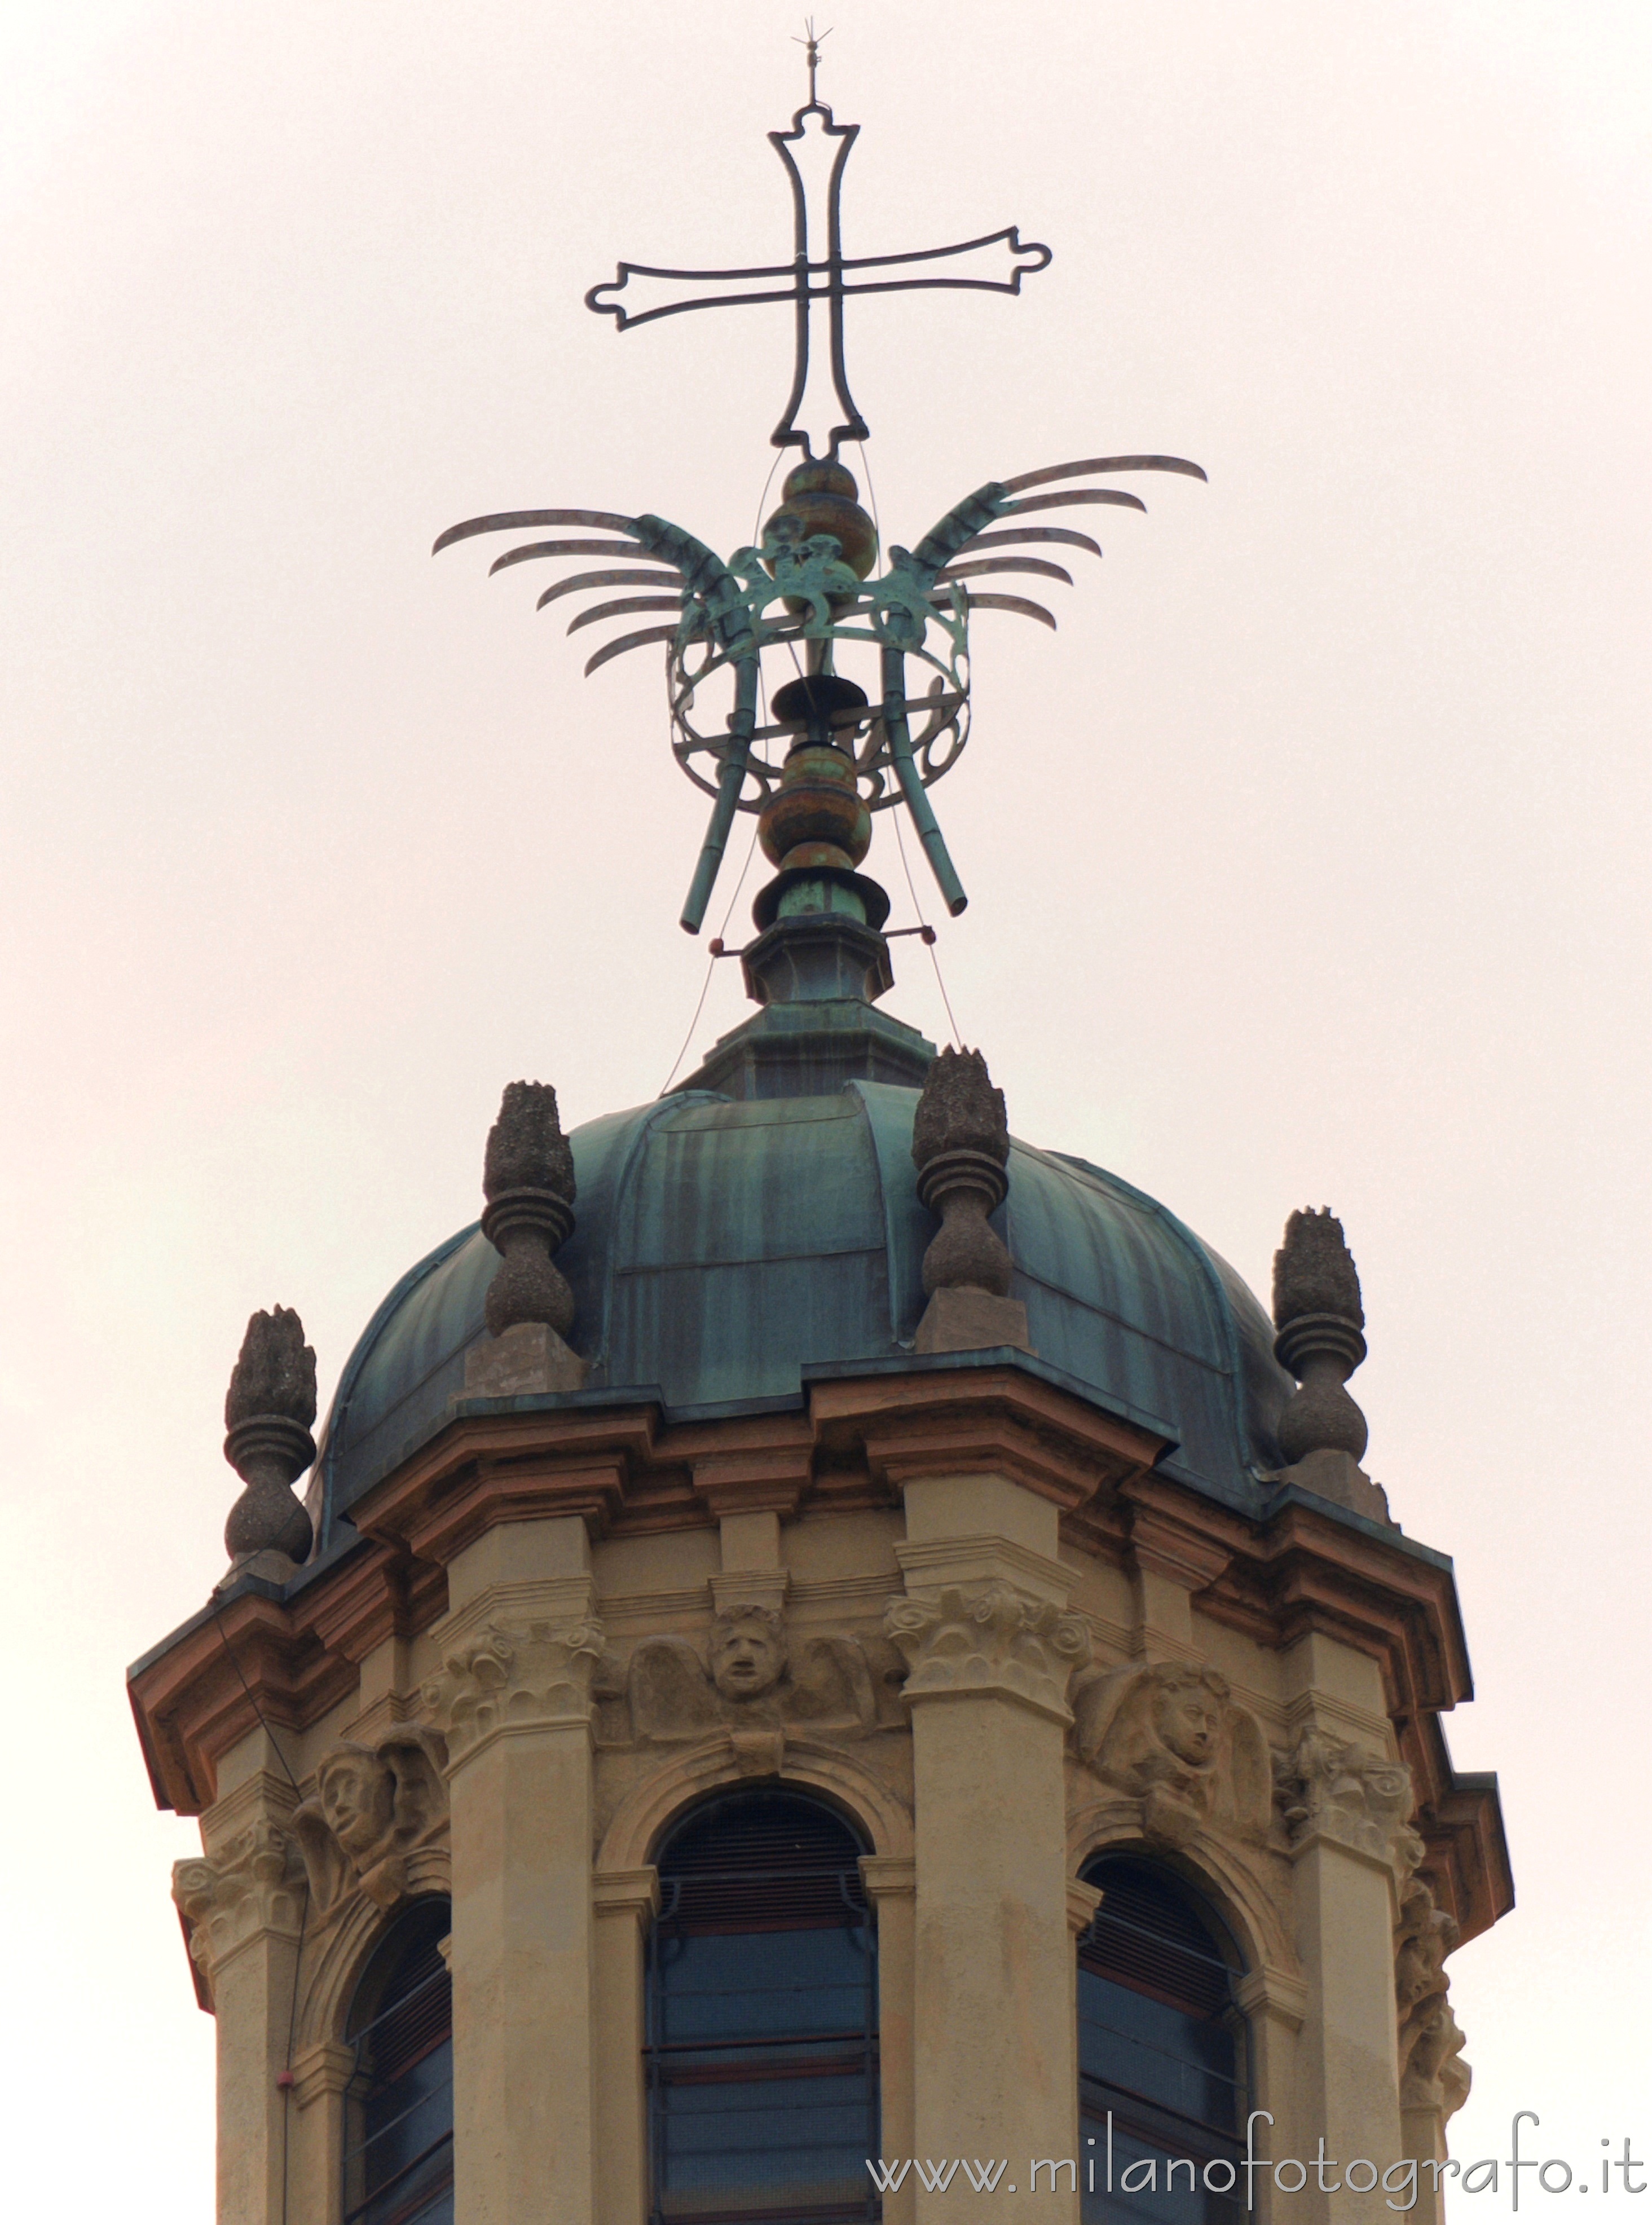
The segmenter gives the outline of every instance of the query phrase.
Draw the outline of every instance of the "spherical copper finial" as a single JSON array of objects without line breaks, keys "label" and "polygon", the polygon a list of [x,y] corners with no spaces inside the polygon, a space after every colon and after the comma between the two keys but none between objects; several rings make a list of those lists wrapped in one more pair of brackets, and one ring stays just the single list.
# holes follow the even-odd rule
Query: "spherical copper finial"
[{"label": "spherical copper finial", "polygon": [[843,560],[860,580],[870,576],[877,558],[877,536],[872,519],[858,501],[858,485],[852,474],[835,459],[809,460],[793,468],[784,482],[782,504],[764,526],[764,542],[801,549],[814,535],[830,535],[838,542]]},{"label": "spherical copper finial", "polygon": [[794,735],[779,786],[765,802],[758,821],[759,838],[766,856],[783,871],[829,867],[850,872],[861,864],[870,844],[870,814],[858,788],[852,742],[858,721],[870,712],[864,690],[839,675],[826,672],[799,677],[776,691],[771,708],[775,719]]}]

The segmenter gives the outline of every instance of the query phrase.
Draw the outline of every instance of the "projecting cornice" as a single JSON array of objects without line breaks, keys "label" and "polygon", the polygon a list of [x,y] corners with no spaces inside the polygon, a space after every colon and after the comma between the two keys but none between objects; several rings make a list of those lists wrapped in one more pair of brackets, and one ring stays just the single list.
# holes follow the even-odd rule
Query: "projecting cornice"
[{"label": "projecting cornice", "polygon": [[1412,1772],[1434,1896],[1472,1937],[1513,1901],[1494,1781],[1454,1772],[1438,1717],[1472,1691],[1450,1561],[1408,1538],[1294,1488],[1282,1490],[1257,1519],[1155,1472],[1166,1441],[1013,1364],[907,1369],[810,1384],[807,1408],[668,1426],[653,1404],[607,1407],[531,1399],[460,1404],[442,1432],[383,1478],[351,1509],[361,1542],[307,1568],[283,1588],[250,1579],[189,1623],[130,1672],[130,1693],[159,1803],[197,1814],[215,1798],[218,1762],[263,1718],[278,1729],[303,1730],[357,1689],[358,1664],[389,1635],[416,1635],[446,1609],[446,1563],[491,1527],[518,1521],[578,1514],[595,1536],[703,1528],[727,1512],[767,1508],[782,1515],[896,1503],[906,1483],[946,1474],[997,1473],[1059,1506],[1068,1547],[1170,1579],[1186,1589],[1197,1612],[1273,1649],[1320,1632],[1377,1663],[1402,1758]]}]

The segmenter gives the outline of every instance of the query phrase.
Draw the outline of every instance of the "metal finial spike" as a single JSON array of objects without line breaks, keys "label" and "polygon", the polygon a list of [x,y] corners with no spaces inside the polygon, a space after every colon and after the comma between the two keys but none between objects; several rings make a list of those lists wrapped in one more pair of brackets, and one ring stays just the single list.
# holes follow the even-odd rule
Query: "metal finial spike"
[{"label": "metal finial spike", "polygon": [[816,35],[813,16],[805,19],[805,37],[800,39],[794,36],[793,42],[806,46],[806,61],[809,78],[807,105],[812,109],[818,105],[816,79],[820,57],[820,47],[826,38],[831,35],[831,28]]}]

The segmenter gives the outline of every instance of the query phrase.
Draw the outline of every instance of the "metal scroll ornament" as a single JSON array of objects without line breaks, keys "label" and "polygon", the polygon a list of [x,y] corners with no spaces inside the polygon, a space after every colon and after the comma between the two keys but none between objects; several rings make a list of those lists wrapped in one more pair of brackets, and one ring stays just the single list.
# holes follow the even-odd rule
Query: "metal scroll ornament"
[{"label": "metal scroll ornament", "polygon": [[[810,101],[793,117],[791,131],[770,133],[793,188],[794,253],[790,263],[696,271],[622,263],[615,281],[592,289],[587,304],[625,329],[688,309],[790,301],[796,331],[793,387],[771,444],[803,449],[759,541],[723,557],[667,519],[579,509],[522,510],[470,519],[440,535],[435,550],[484,533],[554,531],[507,549],[490,567],[583,560],[539,595],[540,610],[570,596],[600,598],[579,609],[566,631],[623,623],[585,662],[587,675],[630,651],[663,645],[674,752],[687,775],[715,801],[680,923],[699,931],[737,811],[757,812],[765,845],[777,862],[854,866],[865,845],[834,838],[778,852],[769,841],[777,797],[801,782],[818,793],[822,768],[867,814],[905,805],[950,912],[960,913],[967,901],[927,793],[959,758],[970,732],[970,620],[976,610],[1003,611],[1056,626],[1042,604],[969,583],[1015,574],[1072,585],[1071,573],[1032,546],[1103,553],[1092,537],[1066,526],[1025,523],[1030,514],[1091,504],[1145,509],[1136,495],[1112,487],[1054,484],[1150,470],[1205,478],[1197,464],[1156,454],[1093,458],[988,483],[954,505],[913,548],[893,545],[880,572],[877,534],[838,448],[869,431],[847,384],[843,307],[848,295],[947,288],[1019,293],[1022,276],[1047,266],[1051,252],[1010,228],[950,247],[864,258],[843,255],[839,206],[843,172],[859,127],[839,124],[813,95],[819,46],[810,41]],[[811,326],[818,311],[826,316],[829,393],[812,388]],[[635,279],[688,289],[664,301],[629,291]],[[825,452],[817,457],[807,422],[812,401]]]}]

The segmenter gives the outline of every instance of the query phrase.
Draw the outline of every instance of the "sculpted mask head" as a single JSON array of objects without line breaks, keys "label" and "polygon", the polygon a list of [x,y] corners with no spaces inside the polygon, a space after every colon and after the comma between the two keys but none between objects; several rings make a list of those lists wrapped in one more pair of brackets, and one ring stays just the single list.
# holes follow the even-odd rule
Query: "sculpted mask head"
[{"label": "sculpted mask head", "polygon": [[390,1773],[378,1756],[364,1748],[345,1746],[331,1754],[321,1767],[319,1786],[320,1803],[326,1822],[341,1848],[353,1856],[363,1856],[378,1844],[390,1829],[393,1821],[394,1788]]},{"label": "sculpted mask head", "polygon": [[779,1681],[787,1664],[778,1618],[762,1608],[737,1610],[714,1624],[711,1646],[712,1673],[717,1689],[726,1699],[739,1702],[768,1694]]},{"label": "sculpted mask head", "polygon": [[1224,1693],[1214,1678],[1195,1670],[1172,1671],[1160,1681],[1154,1696],[1153,1723],[1161,1742],[1184,1764],[1196,1769],[1209,1768],[1218,1757],[1222,1733]]}]

